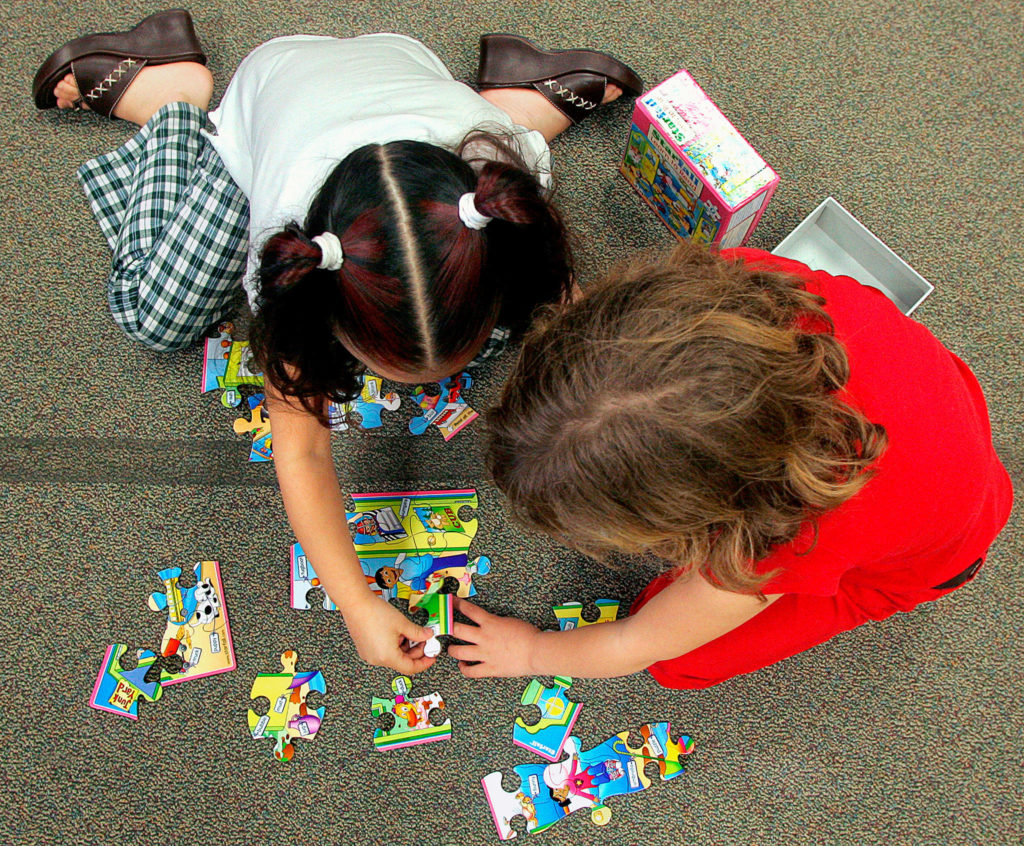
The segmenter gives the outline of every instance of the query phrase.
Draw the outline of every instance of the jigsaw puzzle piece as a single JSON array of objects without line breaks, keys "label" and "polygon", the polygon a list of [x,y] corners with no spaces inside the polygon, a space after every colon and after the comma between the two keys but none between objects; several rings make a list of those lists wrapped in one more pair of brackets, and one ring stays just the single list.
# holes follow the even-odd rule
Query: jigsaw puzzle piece
[{"label": "jigsaw puzzle piece", "polygon": [[671,726],[667,721],[642,725],[639,731],[642,741],[640,747],[633,747],[629,745],[630,732],[620,732],[608,742],[618,754],[632,758],[639,766],[639,778],[645,788],[650,786],[651,781],[645,772],[645,764],[649,761],[657,762],[659,774],[662,780],[672,779],[684,772],[680,757],[693,751],[693,742],[689,736],[683,735],[676,741],[671,737]]},{"label": "jigsaw puzzle piece", "polygon": [[454,606],[451,595],[439,592],[443,584],[437,583],[419,598],[418,607],[427,610],[427,621],[425,625],[434,632],[433,636],[424,643],[424,656],[429,657],[436,657],[440,654],[441,648],[439,637],[443,635],[450,635],[452,630]]},{"label": "jigsaw puzzle piece", "polygon": [[233,425],[234,431],[238,434],[249,434],[253,440],[249,458],[250,462],[268,461],[272,459],[272,436],[270,418],[265,412],[265,394],[256,394],[246,399],[250,412],[250,418],[238,418]]},{"label": "jigsaw puzzle piece", "polygon": [[362,428],[367,429],[377,428],[383,425],[382,414],[384,410],[393,411],[399,408],[401,400],[398,394],[393,392],[382,394],[382,378],[368,374],[363,376],[363,387],[358,398],[354,401],[355,411],[360,415]]},{"label": "jigsaw puzzle piece", "polygon": [[520,704],[524,706],[536,706],[540,712],[540,719],[535,724],[527,724],[522,717],[516,718],[513,730],[513,742],[520,747],[530,750],[552,762],[557,761],[582,707],[569,699],[568,690],[573,680],[568,677],[554,677],[554,686],[546,687],[536,679],[531,680],[521,697]]},{"label": "jigsaw puzzle piece", "polygon": [[148,605],[151,610],[163,612],[167,618],[160,648],[161,657],[179,656],[182,662],[180,671],[174,673],[164,665],[161,671],[162,683],[167,685],[232,670],[236,667],[223,586],[218,561],[202,561],[193,566],[194,585],[185,589],[178,583],[183,571],[176,567],[161,569],[157,574],[164,586],[163,593],[154,593],[149,597]]},{"label": "jigsaw puzzle piece", "polygon": [[599,612],[598,620],[590,621],[586,620],[582,614],[584,606],[582,602],[567,602],[554,607],[554,613],[558,621],[559,628],[564,631],[597,624],[615,621],[620,603],[616,600],[608,599],[598,599],[593,601]]},{"label": "jigsaw puzzle piece", "polygon": [[233,341],[232,334],[235,328],[231,322],[223,322],[216,327],[215,333],[205,339],[204,348],[204,366],[201,387],[201,393],[206,393],[220,387],[226,375],[230,348]]},{"label": "jigsaw puzzle piece", "polygon": [[462,520],[458,513],[465,507],[476,509],[478,501],[476,491],[472,489],[459,490],[413,491],[392,493],[352,494],[357,511],[347,513],[359,555],[384,555],[397,553],[442,555],[467,552],[478,528],[477,518]]},{"label": "jigsaw puzzle piece", "polygon": [[520,778],[520,788],[511,794],[502,787],[502,772],[490,773],[481,780],[500,840],[514,839],[517,835],[510,822],[517,816],[525,817],[527,834],[540,833],[561,819],[578,810],[590,810],[592,822],[602,825],[610,820],[610,811],[601,805],[581,766],[576,738],[570,736],[564,745],[566,756],[563,760],[547,764],[531,764],[514,766],[513,770]]},{"label": "jigsaw puzzle piece", "polygon": [[310,692],[326,693],[325,681],[321,671],[296,671],[297,653],[290,649],[281,655],[282,673],[258,674],[251,687],[250,699],[266,698],[270,704],[267,714],[261,716],[251,709],[247,712],[250,735],[255,739],[267,737],[274,739],[274,758],[281,761],[290,761],[294,755],[293,741],[299,737],[310,739],[315,737],[322,723],[325,711],[324,707],[312,709],[307,706],[306,698]]},{"label": "jigsaw puzzle piece", "polygon": [[137,655],[137,666],[130,670],[122,669],[121,660],[129,648],[123,644],[114,644],[107,648],[89,703],[92,708],[121,715],[133,720],[137,719],[139,698],[154,702],[162,698],[161,680],[147,681],[146,677],[159,659],[151,650],[138,650]]},{"label": "jigsaw puzzle piece", "polygon": [[421,416],[411,420],[409,424],[410,433],[420,435],[432,425],[437,426],[446,442],[476,419],[478,415],[463,397],[463,392],[471,387],[473,380],[467,371],[456,376],[446,378],[439,383],[440,393],[436,396],[429,396],[422,386],[416,386],[411,395],[422,411]]},{"label": "jigsaw puzzle piece", "polygon": [[311,607],[308,600],[308,594],[316,588],[321,597],[321,606],[327,611],[336,611],[337,607],[326,593],[311,563],[308,559],[299,543],[294,543],[290,550],[291,571],[290,608],[308,611]]},{"label": "jigsaw puzzle piece", "polygon": [[[451,720],[446,717],[443,723],[435,725],[430,720],[431,712],[445,710],[444,700],[436,691],[426,696],[409,697],[411,681],[408,677],[400,676],[392,681],[393,698],[372,697],[371,714],[379,721],[373,732],[373,743],[375,748],[383,751],[451,739]],[[384,715],[390,715],[394,724],[388,729],[379,724]]]}]

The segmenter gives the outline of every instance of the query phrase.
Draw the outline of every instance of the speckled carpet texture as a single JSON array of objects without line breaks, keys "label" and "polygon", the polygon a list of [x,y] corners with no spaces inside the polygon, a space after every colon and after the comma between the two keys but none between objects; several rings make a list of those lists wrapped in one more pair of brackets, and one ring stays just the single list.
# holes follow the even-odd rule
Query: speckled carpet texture
[{"label": "speckled carpet texture", "polygon": [[[36,111],[29,90],[37,66],[60,43],[87,32],[124,28],[161,7],[148,1],[0,2],[3,166],[0,170],[0,512],[3,751],[0,755],[0,839],[6,844],[486,844],[498,841],[479,781],[486,773],[540,760],[510,741],[523,680],[467,681],[449,658],[415,680],[414,693],[442,692],[454,727],[452,741],[387,752],[373,751],[370,699],[388,693],[393,673],[362,664],[337,614],[289,609],[288,552],[292,540],[271,464],[247,465],[248,445],[214,395],[200,396],[201,348],[160,355],[129,341],[112,322],[104,295],[110,255],[74,175],[80,162],[122,144],[133,128],[86,114]],[[546,2],[204,0],[191,8],[217,82],[214,103],[245,53],[268,38],[297,32],[344,36],[388,30],[421,38],[466,83],[474,79],[480,33],[518,32],[552,48],[593,47],[618,54],[652,85],[685,67],[782,179],[750,245],[770,249],[831,194],[936,287],[914,316],[973,367],[988,397],[996,445],[1020,492],[1024,474],[1023,200],[1024,12],[1020,0],[861,0],[604,3]],[[614,816],[602,829],[581,812],[530,838],[540,844],[1020,844],[1024,823],[1020,753],[1024,698],[1020,629],[1024,623],[1024,522],[1019,505],[975,582],[935,604],[856,630],[773,667],[700,692],[664,691],[648,677],[575,681],[571,694],[584,705],[575,729],[585,748],[648,721],[667,720],[696,741],[684,776],[608,803]],[[446,444],[436,431],[409,436],[410,400],[378,430],[335,435],[338,470],[355,491],[474,487],[479,491],[480,528],[472,550],[493,559],[493,573],[478,581],[483,606],[553,628],[556,602],[613,596],[627,604],[653,574],[652,561],[610,571],[511,523],[483,468],[483,436],[475,424]],[[220,561],[237,655],[237,670],[165,689],[161,702],[141,704],[137,723],[87,707],[106,646],[157,647],[164,624],[145,602],[160,586],[155,571],[205,559]],[[673,238],[617,171],[629,137],[631,104],[622,101],[557,139],[553,148],[560,201],[576,237],[582,287],[637,249],[669,247]],[[287,764],[273,761],[270,741],[251,740],[246,723],[250,685],[290,647],[300,652],[300,668],[322,668],[327,687],[324,727]],[[476,372],[470,401],[482,409],[496,396],[516,354],[511,350]]]}]

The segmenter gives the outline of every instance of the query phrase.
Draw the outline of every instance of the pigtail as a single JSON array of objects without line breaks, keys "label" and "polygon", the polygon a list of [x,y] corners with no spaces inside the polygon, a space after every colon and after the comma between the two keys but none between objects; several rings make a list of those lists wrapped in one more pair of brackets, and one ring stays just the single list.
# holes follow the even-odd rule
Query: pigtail
[{"label": "pigtail", "polygon": [[530,173],[503,162],[489,162],[481,169],[476,188],[475,205],[479,212],[494,219],[483,231],[486,239],[487,253],[484,274],[491,279],[501,293],[499,322],[512,330],[515,337],[525,332],[536,306],[569,300],[574,270],[568,234],[558,210],[548,199],[539,183]]}]

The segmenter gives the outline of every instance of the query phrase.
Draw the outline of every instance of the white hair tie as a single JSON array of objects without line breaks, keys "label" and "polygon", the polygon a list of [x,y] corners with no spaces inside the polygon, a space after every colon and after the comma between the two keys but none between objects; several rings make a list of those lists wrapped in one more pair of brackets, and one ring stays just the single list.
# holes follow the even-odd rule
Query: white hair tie
[{"label": "white hair tie", "polygon": [[317,268],[333,271],[339,270],[344,262],[344,256],[340,240],[334,233],[325,232],[310,239],[320,247],[323,256]]},{"label": "white hair tie", "polygon": [[492,219],[492,218],[482,214],[478,210],[475,204],[475,193],[472,192],[461,195],[458,204],[459,216],[466,227],[476,230],[482,230]]}]

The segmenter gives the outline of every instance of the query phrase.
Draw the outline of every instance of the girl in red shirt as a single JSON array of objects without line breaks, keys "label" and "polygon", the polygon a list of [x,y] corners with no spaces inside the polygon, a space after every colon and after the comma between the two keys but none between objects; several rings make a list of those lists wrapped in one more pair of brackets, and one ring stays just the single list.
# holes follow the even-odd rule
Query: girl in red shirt
[{"label": "girl in red shirt", "polygon": [[621,270],[575,303],[550,312],[527,338],[521,358],[490,420],[489,467],[517,519],[596,557],[615,552],[659,554],[669,567],[636,599],[628,619],[566,632],[541,632],[524,622],[492,615],[464,600],[459,607],[476,625],[457,624],[454,634],[468,643],[450,648],[467,676],[546,674],[617,676],[647,668],[663,686],[681,688],[706,687],[806,650],[840,632],[938,598],[973,578],[1012,509],[1012,485],[993,448],[986,406],[980,387],[967,366],[877,290],[753,249],[714,252],[684,244],[672,254]]}]

